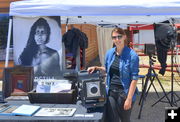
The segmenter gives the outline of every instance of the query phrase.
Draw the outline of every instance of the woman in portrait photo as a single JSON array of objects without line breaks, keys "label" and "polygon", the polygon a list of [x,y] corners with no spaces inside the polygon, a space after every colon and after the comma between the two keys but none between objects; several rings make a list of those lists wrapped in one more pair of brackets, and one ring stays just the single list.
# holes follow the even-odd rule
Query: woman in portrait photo
[{"label": "woman in portrait photo", "polygon": [[30,32],[28,40],[26,46],[20,56],[18,60],[18,61],[20,65],[29,66],[33,66],[34,68],[34,72],[35,76],[49,76],[51,77],[60,75],[60,71],[59,56],[58,52],[55,50],[46,46],[47,43],[49,43],[50,34],[51,32],[50,27],[46,20],[43,18],[39,18],[32,26]]}]

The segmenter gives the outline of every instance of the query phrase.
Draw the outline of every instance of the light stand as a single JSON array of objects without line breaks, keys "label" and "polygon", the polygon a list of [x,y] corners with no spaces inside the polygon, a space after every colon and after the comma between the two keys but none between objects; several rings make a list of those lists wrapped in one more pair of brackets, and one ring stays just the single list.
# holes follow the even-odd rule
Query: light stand
[{"label": "light stand", "polygon": [[[148,74],[145,76],[147,76],[145,82],[144,89],[143,87],[142,93],[139,104],[142,105],[140,107],[139,116],[138,114],[138,119],[140,119],[143,106],[144,102],[145,99],[151,86],[152,84],[153,86],[153,82],[155,78],[156,78],[159,84],[162,89],[165,96],[163,97],[166,97],[170,104],[170,100],[167,95],[158,77],[155,71],[152,67],[153,62],[152,58],[152,54],[149,54],[149,64],[150,66],[148,70]],[[151,83],[147,91],[148,82],[150,79]],[[157,96],[158,94],[156,90]],[[154,75],[155,76],[152,75],[153,73]]]},{"label": "light stand", "polygon": [[[173,105],[177,106],[177,102],[180,101],[180,97],[175,93],[173,88],[174,86],[174,74],[173,70],[174,66],[173,68],[174,62],[174,47],[175,45],[173,41],[171,41],[171,91],[166,94],[169,95],[170,94],[171,95],[170,104],[172,107]],[[152,105],[152,107],[159,102],[161,102],[159,101],[164,102],[168,102],[166,101],[161,101],[165,96],[162,97],[156,102]],[[178,99],[177,101],[175,97],[175,95]]]},{"label": "light stand", "polygon": [[[145,83],[149,81],[149,79],[151,83],[150,84],[148,88],[148,90],[147,87],[148,85],[148,83],[144,85],[144,89],[143,87],[142,92],[139,102],[139,105],[141,105],[142,99],[143,98],[145,99],[143,99],[144,101],[147,96],[151,86],[152,85],[159,99],[159,95],[153,83],[154,79],[155,79],[155,75],[156,75],[158,74],[153,74],[152,71],[153,70],[152,67],[154,61],[152,59],[152,55],[149,55],[149,66],[150,66],[148,70],[148,74],[147,72],[146,77]],[[146,92],[146,88],[147,90]],[[143,96],[144,94],[144,97]]]},{"label": "light stand", "polygon": [[[152,55],[149,55],[149,58],[150,60],[149,61],[150,68],[148,69],[148,72],[146,76],[147,78],[146,79],[149,79],[151,82],[149,86],[148,89],[146,87],[147,91],[146,90],[144,91],[142,88],[142,92],[145,92],[146,94],[145,94],[145,99],[147,97],[149,91],[152,85],[159,99],[159,95],[154,85],[153,82],[155,78],[155,75],[158,75],[156,73],[154,74],[154,73],[152,73],[153,68],[152,68],[152,65],[154,64],[155,60],[152,59]],[[141,95],[141,97],[140,97],[139,105],[141,104],[142,98],[143,95]],[[146,91],[146,92],[145,91]]]},{"label": "light stand", "polygon": [[[174,66],[173,67],[174,63],[174,48],[177,41],[177,35],[176,30],[174,22],[175,24],[175,22],[173,18],[172,17],[169,21],[170,23],[173,27],[172,30],[173,28],[172,32],[170,31],[168,31],[167,35],[168,33],[167,37],[170,41],[171,53],[171,90],[172,91],[168,92],[168,96],[170,93],[171,97],[171,102],[170,100],[171,106],[173,106],[171,105],[177,106],[177,102],[180,101],[180,97],[175,93],[173,87],[174,89],[174,74],[173,70]],[[164,96],[161,98],[156,102],[151,106],[153,106],[163,99],[165,96]],[[177,101],[175,97],[175,95],[178,99]],[[166,102],[168,101],[164,101],[162,102]]]}]

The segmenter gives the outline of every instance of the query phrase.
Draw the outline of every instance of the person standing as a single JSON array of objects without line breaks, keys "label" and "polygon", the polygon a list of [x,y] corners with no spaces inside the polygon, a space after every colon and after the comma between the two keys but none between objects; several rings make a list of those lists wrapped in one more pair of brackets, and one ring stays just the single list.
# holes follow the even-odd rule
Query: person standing
[{"label": "person standing", "polygon": [[127,46],[127,38],[126,34],[123,29],[119,28],[114,28],[112,31],[111,35],[112,37],[113,43],[115,46],[106,52],[105,62],[105,66],[94,66],[90,67],[87,69],[89,73],[93,73],[95,70],[99,70],[106,71],[107,75],[106,87],[107,95],[107,102],[106,106],[107,110],[106,109],[107,119],[111,122],[119,122],[121,119],[121,122],[130,122],[131,111],[136,98],[136,95],[138,92],[136,85],[137,84],[139,68],[139,58],[135,51],[131,49]]}]

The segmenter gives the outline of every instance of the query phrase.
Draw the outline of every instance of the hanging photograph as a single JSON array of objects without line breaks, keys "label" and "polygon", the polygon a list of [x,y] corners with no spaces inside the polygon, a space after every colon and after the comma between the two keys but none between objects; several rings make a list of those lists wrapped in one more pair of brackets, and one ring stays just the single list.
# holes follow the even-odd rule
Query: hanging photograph
[{"label": "hanging photograph", "polygon": [[34,76],[38,78],[46,78],[50,79],[58,77],[60,74],[60,70],[62,67],[61,63],[62,61],[61,56],[62,58],[62,43],[61,38],[62,38],[60,22],[60,17],[13,17],[13,31],[14,51],[14,61],[15,65],[32,66],[34,67]]}]

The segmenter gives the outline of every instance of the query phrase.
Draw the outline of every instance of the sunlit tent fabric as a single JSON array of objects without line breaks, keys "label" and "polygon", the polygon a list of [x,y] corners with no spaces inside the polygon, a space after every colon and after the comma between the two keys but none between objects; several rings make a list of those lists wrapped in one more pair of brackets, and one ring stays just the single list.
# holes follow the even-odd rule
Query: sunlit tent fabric
[{"label": "sunlit tent fabric", "polygon": [[[92,23],[103,23],[102,21],[106,22],[107,23],[132,23],[139,22],[144,23],[142,22],[149,23],[159,21],[159,22],[173,16],[179,15],[180,8],[180,4],[179,0],[153,0],[149,1],[141,0],[136,1],[132,0],[79,0],[75,1],[71,0],[23,0],[25,1],[12,2],[10,6],[10,15],[13,16],[85,16],[81,19],[76,18],[78,17],[72,17],[68,20],[73,22],[73,21],[77,23],[81,21],[83,24],[83,22]],[[122,18],[122,16],[132,16],[126,18]],[[120,16],[113,19],[112,16]],[[99,16],[104,16],[103,18],[97,17]],[[87,16],[95,16],[94,18],[90,17]]]}]

